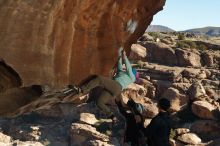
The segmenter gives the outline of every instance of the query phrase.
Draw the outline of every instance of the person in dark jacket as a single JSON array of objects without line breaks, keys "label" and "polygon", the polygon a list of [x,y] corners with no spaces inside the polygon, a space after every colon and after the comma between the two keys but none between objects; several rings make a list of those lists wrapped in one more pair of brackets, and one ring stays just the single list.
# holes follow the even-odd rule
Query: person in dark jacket
[{"label": "person in dark jacket", "polygon": [[136,103],[131,99],[129,99],[127,103],[128,106],[130,110],[130,113],[128,113],[122,105],[121,101],[116,101],[116,103],[121,114],[125,117],[126,121],[126,128],[124,138],[124,142],[129,144],[132,146],[143,146],[144,144],[143,140],[144,136],[143,129],[144,128],[143,125],[144,121],[142,115],[141,115],[143,110],[143,106],[140,104]]},{"label": "person in dark jacket", "polygon": [[168,99],[162,98],[161,98],[158,103],[159,111],[158,115],[157,115],[152,119],[150,123],[145,130],[145,134],[147,137],[147,142],[149,146],[170,146],[169,141],[169,137],[171,129],[171,124],[170,117],[168,111],[168,110],[170,107],[170,102]]}]

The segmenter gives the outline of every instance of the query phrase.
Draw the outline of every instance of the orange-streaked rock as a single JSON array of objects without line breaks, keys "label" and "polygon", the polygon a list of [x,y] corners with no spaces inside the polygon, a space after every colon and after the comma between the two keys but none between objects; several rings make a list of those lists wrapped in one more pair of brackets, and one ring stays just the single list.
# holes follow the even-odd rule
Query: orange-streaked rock
[{"label": "orange-streaked rock", "polygon": [[36,84],[46,84],[58,87],[72,83],[78,84],[83,79],[92,74],[108,75],[117,58],[117,49],[122,46],[128,51],[130,47],[143,33],[152,20],[153,15],[161,9],[165,3],[165,0],[125,0],[121,1],[113,0],[103,0],[99,1],[87,0],[80,1],[74,0],[39,0],[25,1],[3,0],[0,4],[0,59],[4,60],[6,64],[15,70],[21,78],[25,86]]}]

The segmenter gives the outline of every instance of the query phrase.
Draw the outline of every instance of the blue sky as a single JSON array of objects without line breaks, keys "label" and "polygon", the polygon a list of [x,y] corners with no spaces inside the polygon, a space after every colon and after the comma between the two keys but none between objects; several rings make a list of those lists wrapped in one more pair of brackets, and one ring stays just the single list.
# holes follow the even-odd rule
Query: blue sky
[{"label": "blue sky", "polygon": [[220,27],[220,0],[166,0],[166,3],[163,10],[159,12],[155,15],[151,24],[156,25],[163,25],[171,28],[178,31],[183,30],[194,28],[198,28],[208,26],[213,26]]}]

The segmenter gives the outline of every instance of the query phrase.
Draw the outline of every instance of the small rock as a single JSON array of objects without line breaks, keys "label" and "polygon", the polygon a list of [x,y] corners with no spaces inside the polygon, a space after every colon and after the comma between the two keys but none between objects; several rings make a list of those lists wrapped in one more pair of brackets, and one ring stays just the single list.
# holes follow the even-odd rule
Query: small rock
[{"label": "small rock", "polygon": [[106,142],[105,142],[98,140],[91,140],[87,142],[86,145],[87,146],[115,146],[111,144],[109,144]]},{"label": "small rock", "polygon": [[170,138],[170,142],[169,140],[171,146],[184,146],[186,145],[177,140],[171,139]]},{"label": "small rock", "polygon": [[153,103],[151,104],[143,104],[144,106],[143,116],[146,118],[152,118],[157,115],[159,111],[157,105],[158,104]]},{"label": "small rock", "polygon": [[156,89],[154,85],[149,81],[145,79],[140,79],[140,81],[139,85],[143,86],[146,90],[146,97],[153,99],[155,96]]},{"label": "small rock", "polygon": [[12,144],[18,146],[44,146],[44,144],[40,143],[41,142],[29,141],[24,141],[26,142],[20,141],[16,141]]},{"label": "small rock", "polygon": [[145,119],[144,122],[144,127],[147,127],[150,123],[152,119]]},{"label": "small rock", "polygon": [[93,125],[98,122],[98,121],[95,116],[94,114],[88,113],[82,113],[81,112],[79,121],[90,125]]},{"label": "small rock", "polygon": [[6,135],[1,132],[0,133],[0,142],[4,143],[5,144],[11,143],[12,139],[11,137]]},{"label": "small rock", "polygon": [[186,128],[177,128],[179,129],[175,129],[175,131],[177,135],[181,135],[189,132],[190,130]]},{"label": "small rock", "polygon": [[74,123],[73,123],[71,127],[71,140],[74,145],[74,143],[78,144],[83,143],[89,139],[96,140],[100,140],[104,142],[105,142],[109,141],[109,137],[108,136],[97,131],[95,130],[97,129],[91,126],[86,124]]},{"label": "small rock", "polygon": [[196,144],[194,145],[201,143],[201,140],[196,134],[192,133],[188,133],[184,134],[180,136],[179,135],[177,139],[181,141],[182,142],[186,143],[187,144]]}]

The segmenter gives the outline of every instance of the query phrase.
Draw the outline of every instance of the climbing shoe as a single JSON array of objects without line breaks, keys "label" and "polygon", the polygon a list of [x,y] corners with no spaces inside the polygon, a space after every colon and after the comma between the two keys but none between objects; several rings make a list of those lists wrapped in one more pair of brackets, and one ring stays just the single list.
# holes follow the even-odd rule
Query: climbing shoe
[{"label": "climbing shoe", "polygon": [[68,89],[69,87],[71,89],[71,93],[72,95],[76,95],[82,93],[82,92],[81,88],[74,85],[68,85]]}]

